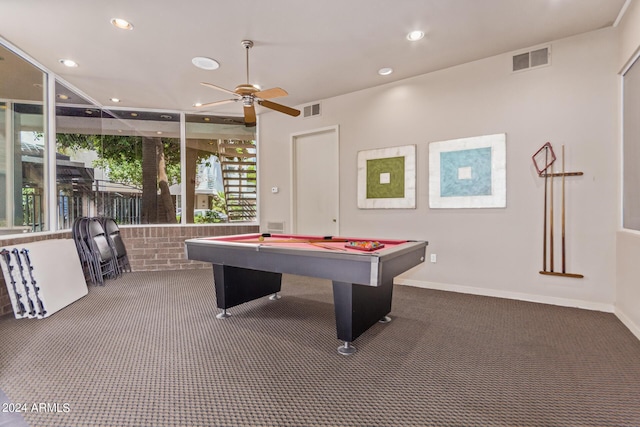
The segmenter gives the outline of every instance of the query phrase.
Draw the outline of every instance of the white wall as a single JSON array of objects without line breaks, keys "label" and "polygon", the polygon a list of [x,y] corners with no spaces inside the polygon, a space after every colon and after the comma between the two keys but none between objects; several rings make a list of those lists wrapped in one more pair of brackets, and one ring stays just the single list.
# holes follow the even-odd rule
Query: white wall
[{"label": "white wall", "polygon": [[[639,339],[640,336],[640,233],[622,230],[617,233],[616,251],[617,255],[616,286],[616,314]],[[620,44],[619,70],[623,70],[624,66],[634,59],[636,53],[640,47],[640,4],[637,0],[632,2],[619,26]]]},{"label": "white wall", "polygon": [[[260,146],[260,218],[263,228],[267,221],[286,221],[289,227],[289,166],[290,134],[337,124],[340,128],[340,215],[341,235],[420,239],[429,240],[428,252],[438,254],[437,264],[426,263],[402,276],[403,281],[410,284],[593,308],[612,311],[615,297],[615,236],[617,224],[617,159],[615,153],[617,136],[618,40],[616,31],[611,28],[552,42],[552,66],[519,73],[510,73],[511,54],[502,55],[322,101],[322,116],[315,118],[292,118],[276,113],[261,114],[259,142]],[[507,134],[507,209],[430,209],[428,205],[428,142],[503,132]],[[413,210],[359,210],[356,203],[356,155],[359,150],[417,144],[417,208]],[[559,153],[562,143],[566,146],[566,170],[584,171],[584,177],[567,179],[567,263],[569,272],[584,274],[584,280],[539,275],[542,263],[543,180],[536,175],[531,159],[532,154],[548,140]],[[269,193],[272,186],[280,186],[280,194]]]}]

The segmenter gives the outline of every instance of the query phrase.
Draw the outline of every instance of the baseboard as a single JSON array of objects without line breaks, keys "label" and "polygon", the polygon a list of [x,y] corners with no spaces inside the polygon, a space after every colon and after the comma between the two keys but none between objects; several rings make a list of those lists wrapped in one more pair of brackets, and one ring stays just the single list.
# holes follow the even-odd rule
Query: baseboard
[{"label": "baseboard", "polygon": [[519,300],[523,301],[584,309],[611,313],[615,312],[613,304],[598,303],[594,302],[553,297],[498,290],[458,285],[429,282],[412,280],[408,279],[396,278],[394,283],[402,285],[453,292],[484,296]]},{"label": "baseboard", "polygon": [[623,324],[640,340],[640,327],[632,321],[630,317],[629,317],[623,312],[616,307],[614,313]]}]

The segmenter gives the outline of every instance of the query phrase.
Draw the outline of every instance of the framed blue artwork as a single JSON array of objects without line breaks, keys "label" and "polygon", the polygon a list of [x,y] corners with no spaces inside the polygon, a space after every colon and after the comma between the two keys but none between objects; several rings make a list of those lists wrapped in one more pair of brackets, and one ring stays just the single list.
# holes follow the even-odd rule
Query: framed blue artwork
[{"label": "framed blue artwork", "polygon": [[506,208],[506,134],[497,134],[435,142],[429,143],[429,208]]}]

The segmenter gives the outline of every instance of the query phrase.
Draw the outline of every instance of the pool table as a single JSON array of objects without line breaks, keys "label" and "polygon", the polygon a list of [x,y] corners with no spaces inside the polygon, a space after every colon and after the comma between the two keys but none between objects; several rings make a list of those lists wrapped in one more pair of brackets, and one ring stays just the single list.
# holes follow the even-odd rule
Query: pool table
[{"label": "pool table", "polygon": [[[426,241],[372,239],[281,234],[256,233],[205,238],[190,239],[185,241],[186,259],[212,263],[217,302],[217,307],[223,310],[217,317],[224,318],[229,317],[228,308],[269,295],[275,300],[279,298],[278,293],[281,289],[281,277],[283,273],[323,278],[332,280],[337,334],[338,339],[344,342],[337,350],[343,355],[353,354],[356,350],[350,343],[378,321],[386,322],[390,320],[387,315],[391,311],[393,278],[425,261]],[[364,247],[373,243],[373,247]]]}]

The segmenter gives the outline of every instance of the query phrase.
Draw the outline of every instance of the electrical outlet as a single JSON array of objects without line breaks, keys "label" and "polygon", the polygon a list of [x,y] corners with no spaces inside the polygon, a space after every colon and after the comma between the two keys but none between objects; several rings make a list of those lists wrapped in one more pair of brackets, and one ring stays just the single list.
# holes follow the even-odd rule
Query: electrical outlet
[{"label": "electrical outlet", "polygon": [[432,254],[431,253],[430,258],[431,263],[436,263],[437,261],[437,256],[436,254]]}]

